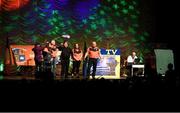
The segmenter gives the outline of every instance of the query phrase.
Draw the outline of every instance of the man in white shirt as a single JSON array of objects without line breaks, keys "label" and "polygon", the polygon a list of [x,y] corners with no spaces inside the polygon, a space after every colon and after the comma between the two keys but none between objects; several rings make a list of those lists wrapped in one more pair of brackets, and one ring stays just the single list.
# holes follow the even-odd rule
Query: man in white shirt
[{"label": "man in white shirt", "polygon": [[127,63],[132,65],[133,64],[135,63],[135,59],[139,58],[136,56],[136,52],[133,51],[131,56],[130,54],[127,59]]},{"label": "man in white shirt", "polygon": [[135,64],[135,59],[139,58],[136,56],[136,52],[133,51],[131,56],[130,54],[127,59],[127,68],[129,72],[129,74],[127,75],[131,76],[131,72],[132,64]]}]

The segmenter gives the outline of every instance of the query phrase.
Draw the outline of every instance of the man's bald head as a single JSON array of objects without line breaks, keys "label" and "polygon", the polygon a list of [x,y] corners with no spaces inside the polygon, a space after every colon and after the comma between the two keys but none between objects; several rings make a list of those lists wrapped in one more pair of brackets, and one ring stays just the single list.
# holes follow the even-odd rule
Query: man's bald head
[{"label": "man's bald head", "polygon": [[96,47],[97,45],[97,44],[94,40],[92,43],[92,47]]},{"label": "man's bald head", "polygon": [[132,53],[133,58],[134,57],[136,56],[136,52],[134,50]]}]

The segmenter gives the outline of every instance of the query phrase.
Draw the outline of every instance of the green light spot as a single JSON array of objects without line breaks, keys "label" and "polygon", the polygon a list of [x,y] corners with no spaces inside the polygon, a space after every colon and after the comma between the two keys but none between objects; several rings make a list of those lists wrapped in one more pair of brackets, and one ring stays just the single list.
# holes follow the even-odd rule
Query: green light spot
[{"label": "green light spot", "polygon": [[41,13],[40,12],[40,16],[45,17],[45,14]]},{"label": "green light spot", "polygon": [[102,41],[102,36],[101,38],[98,34],[96,37],[95,35],[95,39],[99,42],[100,41]]},{"label": "green light spot", "polygon": [[139,38],[141,41],[145,41],[145,37],[144,36],[140,36]]},{"label": "green light spot", "polygon": [[113,8],[117,10],[119,7],[116,3],[115,5],[114,3]]},{"label": "green light spot", "polygon": [[72,22],[68,20],[67,23],[69,25],[73,24],[72,23]]},{"label": "green light spot", "polygon": [[55,18],[52,19],[53,22],[57,22],[58,20]]},{"label": "green light spot", "polygon": [[150,35],[146,32],[144,32],[144,36],[148,37]]},{"label": "green light spot", "polygon": [[9,32],[14,29],[13,28],[12,26],[6,26],[5,29],[6,32]]},{"label": "green light spot", "polygon": [[128,32],[132,33],[130,34],[135,34],[136,32],[134,28],[130,27],[129,26]]},{"label": "green light spot", "polygon": [[49,34],[54,35],[56,35],[56,33],[57,32],[53,31]]},{"label": "green light spot", "polygon": [[127,42],[123,42],[125,43],[121,46],[125,47],[129,45],[130,45],[130,43],[126,41]]},{"label": "green light spot", "polygon": [[140,12],[138,11],[135,12],[138,14],[140,14]]},{"label": "green light spot", "polygon": [[92,16],[89,17],[90,20],[94,20],[95,18]]},{"label": "green light spot", "polygon": [[140,43],[137,43],[134,45],[139,46],[140,46]]},{"label": "green light spot", "polygon": [[123,9],[122,11],[125,15],[126,13],[127,15],[128,11],[127,9]]},{"label": "green light spot", "polygon": [[103,15],[105,15],[105,12],[102,10],[100,10],[100,14]]},{"label": "green light spot", "polygon": [[115,32],[119,34],[120,35],[124,35],[125,33],[125,31],[121,28],[116,26],[115,28]]},{"label": "green light spot", "polygon": [[137,24],[132,24],[132,26],[137,28],[138,27],[140,26]]},{"label": "green light spot", "polygon": [[91,31],[87,29],[84,31],[88,34],[92,33],[91,32]]},{"label": "green light spot", "polygon": [[117,12],[114,14],[119,17],[121,15],[119,14],[121,13]]},{"label": "green light spot", "polygon": [[72,34],[74,34],[76,32],[72,29],[71,29],[68,31]]},{"label": "green light spot", "polygon": [[131,2],[135,5],[137,5],[136,1]]},{"label": "green light spot", "polygon": [[129,7],[130,10],[133,10],[134,8],[131,4]]},{"label": "green light spot", "polygon": [[59,27],[55,27],[56,30],[59,30]]},{"label": "green light spot", "polygon": [[54,23],[52,22],[50,22],[50,25],[54,25]]},{"label": "green light spot", "polygon": [[131,15],[132,20],[133,19],[137,19],[137,16],[135,15]]},{"label": "green light spot", "polygon": [[58,16],[59,21],[60,20],[63,20],[63,17],[62,16]]},{"label": "green light spot", "polygon": [[97,28],[96,24],[91,24],[91,29],[96,30]]},{"label": "green light spot", "polygon": [[87,20],[85,19],[84,19],[81,21],[85,24],[87,24]]},{"label": "green light spot", "polygon": [[38,38],[35,36],[33,36],[32,41],[35,42],[36,42]]},{"label": "green light spot", "polygon": [[38,10],[37,6],[36,8],[34,8],[35,11],[39,11]]},{"label": "green light spot", "polygon": [[100,23],[104,28],[106,24],[106,22],[104,18],[103,18],[101,20],[100,18]]},{"label": "green light spot", "polygon": [[0,76],[0,80],[3,80],[3,76],[1,74]]},{"label": "green light spot", "polygon": [[109,31],[105,31],[104,34],[107,36],[111,36],[112,34],[113,33]]},{"label": "green light spot", "polygon": [[53,14],[58,14],[58,11],[57,10],[53,10],[52,13]]},{"label": "green light spot", "polygon": [[135,40],[134,38],[130,41],[135,42],[136,42],[136,38]]},{"label": "green light spot", "polygon": [[12,16],[12,18],[11,16],[12,20],[16,20],[20,18],[19,17],[18,15],[16,16]]},{"label": "green light spot", "polygon": [[0,72],[3,72],[4,70],[4,64],[2,62],[0,65]]},{"label": "green light spot", "polygon": [[64,23],[60,23],[60,27],[65,27],[65,24]]},{"label": "green light spot", "polygon": [[126,1],[122,0],[124,1],[121,1],[121,4],[124,6],[127,4]]},{"label": "green light spot", "polygon": [[47,9],[51,7],[51,4],[49,4],[44,7]]}]

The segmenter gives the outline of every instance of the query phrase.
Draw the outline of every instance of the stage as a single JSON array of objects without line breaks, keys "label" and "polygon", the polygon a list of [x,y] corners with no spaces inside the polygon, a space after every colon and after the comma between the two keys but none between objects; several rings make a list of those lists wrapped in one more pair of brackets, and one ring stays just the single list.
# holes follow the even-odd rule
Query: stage
[{"label": "stage", "polygon": [[[36,75],[8,75],[8,76],[0,74],[1,76],[0,75],[0,80],[40,80],[41,79],[36,79],[35,76]],[[81,74],[80,77],[69,76],[68,78],[64,79],[62,79],[64,78],[60,76],[56,76],[53,80],[83,80],[83,76]],[[125,79],[128,77],[122,77],[119,79]],[[100,77],[96,79],[103,79],[103,76]]]}]

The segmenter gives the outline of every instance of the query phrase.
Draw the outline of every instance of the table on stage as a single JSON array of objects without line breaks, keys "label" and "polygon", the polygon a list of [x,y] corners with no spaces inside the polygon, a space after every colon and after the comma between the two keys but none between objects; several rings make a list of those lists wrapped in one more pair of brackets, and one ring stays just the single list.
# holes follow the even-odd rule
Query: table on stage
[{"label": "table on stage", "polygon": [[143,70],[142,76],[144,76],[144,71],[145,65],[141,64],[141,65],[134,64],[133,66],[132,64],[131,72],[131,76],[133,76],[133,69],[136,68],[142,68]]}]

